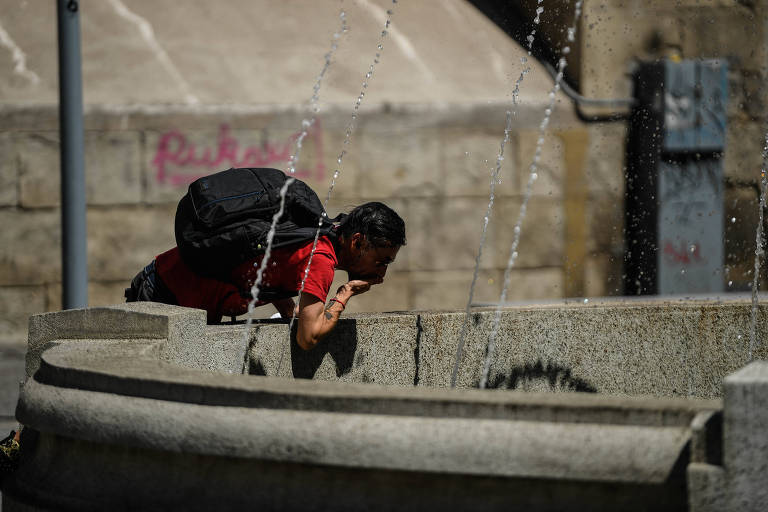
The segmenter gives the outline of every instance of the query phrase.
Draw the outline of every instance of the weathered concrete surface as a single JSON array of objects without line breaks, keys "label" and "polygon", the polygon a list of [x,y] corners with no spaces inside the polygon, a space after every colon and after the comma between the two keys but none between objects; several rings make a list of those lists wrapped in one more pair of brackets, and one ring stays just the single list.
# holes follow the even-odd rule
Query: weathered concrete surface
[{"label": "weathered concrete surface", "polygon": [[[339,3],[333,0],[305,0],[287,3],[264,0],[229,0],[212,5],[202,0],[190,0],[182,6],[172,1],[125,0],[81,5],[81,21],[84,97],[85,104],[157,104],[180,103],[200,104],[307,103],[333,36],[340,26]],[[334,63],[322,85],[322,100],[351,106],[375,54],[378,37],[384,26],[387,8],[394,11],[392,27],[366,101],[449,102],[504,100],[511,91],[510,77],[517,77],[523,49],[468,3],[458,0],[434,0],[394,5],[388,0],[343,3],[350,31],[341,37]],[[55,4],[2,0],[2,26],[25,57],[25,74],[8,50],[0,53],[0,69],[7,70],[0,81],[0,103],[55,103],[57,99]],[[549,79],[537,64],[527,80],[532,86],[522,92],[524,101],[545,100]]]},{"label": "weathered concrete surface", "polygon": [[[437,504],[449,510],[471,510],[481,496],[485,508],[502,510],[514,505],[533,510],[589,510],[614,506],[626,510],[762,510],[766,503],[761,481],[765,468],[765,388],[768,363],[755,363],[727,378],[724,400],[611,396],[606,394],[520,393],[498,390],[433,389],[440,384],[425,362],[450,356],[437,335],[452,339],[456,313],[361,315],[340,325],[336,341],[313,352],[286,351],[283,362],[295,376],[314,377],[315,381],[233,375],[244,362],[249,373],[264,373],[279,362],[280,349],[287,341],[284,324],[259,323],[248,336],[249,350],[242,325],[203,326],[203,312],[149,303],[142,303],[34,316],[28,364],[39,369],[26,382],[15,414],[27,427],[22,442],[27,448],[21,468],[3,489],[5,510],[96,510],[115,506],[134,511],[149,505],[171,510],[237,509],[255,501],[267,509],[421,509]],[[640,332],[665,331],[667,323],[678,325],[678,348],[685,346],[689,323],[709,318],[696,332],[701,350],[708,350],[707,337],[720,336],[723,325],[738,321],[748,304],[662,304],[658,303],[504,309],[502,324],[530,330],[534,320],[543,325],[554,322],[572,338],[580,325],[599,343],[612,343],[589,314],[598,314]],[[546,366],[539,373],[517,373],[517,381],[546,381],[546,389],[578,390],[588,383],[576,370],[570,372]],[[561,354],[591,358],[594,351],[562,341]],[[533,338],[513,329],[522,341],[522,354]],[[483,330],[487,312],[480,311],[474,329]],[[177,347],[183,342],[199,351],[197,357]],[[364,382],[388,380],[398,386],[373,386]],[[603,372],[615,379],[624,366]],[[379,351],[394,362],[390,367],[378,358]],[[627,347],[635,343],[626,331],[622,338]],[[704,313],[715,309],[717,322]]]},{"label": "weathered concrete surface", "polygon": [[30,320],[28,349],[26,356],[26,378],[31,377],[39,367],[40,355],[48,348],[72,339],[106,340],[145,339],[163,340],[160,351],[160,358],[184,366],[212,370],[218,368],[215,348],[217,344],[207,343],[204,337],[205,311],[153,303],[138,302],[102,308],[87,308],[62,311],[33,316]]},{"label": "weathered concrete surface", "polygon": [[765,510],[768,506],[768,488],[765,484],[768,470],[768,363],[764,361],[757,361],[727,377],[724,382],[727,405],[724,411],[724,465],[727,471],[726,482],[729,498],[729,505],[740,510],[751,511]]},{"label": "weathered concrete surface", "polygon": [[[151,505],[170,510],[233,510],[251,499],[270,509],[306,507],[310,510],[398,509],[411,510],[441,502],[448,510],[469,510],[481,495],[486,507],[503,510],[513,503],[549,510],[619,503],[626,510],[682,510],[686,500],[683,473],[696,417],[718,411],[720,401],[665,400],[642,398],[621,399],[594,395],[534,395],[496,391],[470,391],[390,388],[378,386],[299,381],[205,373],[162,361],[162,340],[126,341],[73,340],[45,351],[39,371],[26,384],[16,415],[28,428],[22,443],[30,448],[21,468],[4,488],[7,509],[94,510],[119,504],[130,511]],[[404,481],[419,483],[419,491],[402,494]],[[68,471],[51,471],[58,461],[67,461]],[[111,477],[102,474],[107,459]]]},{"label": "weathered concrete surface", "polygon": [[[524,390],[589,390],[611,394],[713,397],[722,396],[721,379],[748,362],[748,351],[751,302],[747,301],[660,300],[506,307],[502,309],[489,381],[492,385]],[[255,331],[250,353],[252,373],[297,377],[407,385],[449,386],[459,337],[465,317],[463,312],[417,312],[358,316],[343,319],[338,328],[315,351],[303,352],[293,343],[288,346],[287,326],[280,324],[260,324]],[[488,308],[472,312],[458,379],[459,387],[477,386],[495,313]],[[762,305],[758,312],[758,336],[761,341],[768,330],[768,308]],[[768,357],[768,347],[764,342],[756,348],[756,358]]]}]

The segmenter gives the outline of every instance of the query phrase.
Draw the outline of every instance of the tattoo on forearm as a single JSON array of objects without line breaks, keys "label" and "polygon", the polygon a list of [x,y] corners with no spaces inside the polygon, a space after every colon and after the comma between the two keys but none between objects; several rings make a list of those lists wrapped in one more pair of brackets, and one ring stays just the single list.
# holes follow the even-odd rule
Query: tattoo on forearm
[{"label": "tattoo on forearm", "polygon": [[325,315],[326,319],[331,320],[333,317],[332,313],[327,309],[325,311]]}]

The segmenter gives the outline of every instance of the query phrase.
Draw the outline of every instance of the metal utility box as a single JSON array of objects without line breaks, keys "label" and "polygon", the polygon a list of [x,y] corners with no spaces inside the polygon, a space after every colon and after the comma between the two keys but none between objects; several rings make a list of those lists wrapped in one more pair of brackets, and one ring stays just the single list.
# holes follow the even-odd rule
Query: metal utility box
[{"label": "metal utility box", "polygon": [[721,60],[667,60],[640,65],[634,76],[634,94],[636,102],[631,115],[626,152],[625,253],[624,294],[675,294],[720,292],[724,290],[722,270],[724,261],[723,222],[723,153],[725,148],[727,87],[727,65]]}]

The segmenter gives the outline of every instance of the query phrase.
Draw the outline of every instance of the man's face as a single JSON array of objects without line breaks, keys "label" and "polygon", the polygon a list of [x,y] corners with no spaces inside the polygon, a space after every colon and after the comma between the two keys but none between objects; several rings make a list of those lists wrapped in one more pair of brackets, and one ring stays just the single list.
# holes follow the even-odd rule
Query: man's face
[{"label": "man's face", "polygon": [[363,238],[355,242],[352,249],[354,253],[353,261],[347,270],[350,280],[358,279],[365,280],[377,280],[381,282],[386,274],[388,265],[394,261],[397,254],[401,246],[385,247],[374,247],[366,242]]}]

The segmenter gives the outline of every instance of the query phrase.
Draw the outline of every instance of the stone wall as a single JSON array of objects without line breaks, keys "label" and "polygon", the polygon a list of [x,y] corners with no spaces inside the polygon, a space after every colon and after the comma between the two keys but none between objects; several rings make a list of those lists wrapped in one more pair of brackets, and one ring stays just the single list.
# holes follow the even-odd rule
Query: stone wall
[{"label": "stone wall", "polygon": [[[765,68],[767,59],[765,13],[768,6],[765,0],[683,0],[672,2],[661,0],[585,0],[580,28],[580,90],[585,96],[593,98],[627,98],[632,96],[631,73],[636,62],[663,58],[704,59],[724,59],[728,65],[728,114],[724,160],[725,194],[724,200],[725,232],[725,290],[730,291],[749,290],[754,266],[755,230],[758,220],[758,185],[762,163],[766,116]],[[614,179],[622,180],[617,171],[623,161],[625,130],[624,122],[608,125],[593,125],[588,128],[590,161],[586,168],[586,177],[592,187],[615,187]],[[598,201],[590,200],[588,218],[604,215],[623,216],[622,206],[601,206]],[[596,247],[605,247],[606,231],[600,230],[589,241],[587,252]],[[596,109],[584,109],[590,113],[606,113]],[[767,277],[762,274],[763,286]]]},{"label": "stone wall", "polygon": [[[239,375],[247,347],[270,368],[286,343],[286,326],[260,322],[245,335],[242,325],[206,326],[203,311],[151,303],[137,303],[34,315],[30,324],[26,379],[15,415],[25,426],[21,442],[24,452],[19,469],[3,482],[4,510],[100,510],[116,507],[142,511],[150,504],[170,510],[237,510],[256,502],[269,509],[422,510],[438,503],[442,510],[471,510],[480,499],[488,510],[506,510],[522,503],[526,510],[587,510],[617,507],[623,510],[764,510],[768,499],[763,486],[768,365],[761,360],[733,373],[744,361],[743,340],[732,335],[748,323],[749,303],[643,303],[632,301],[604,305],[503,309],[504,333],[512,333],[521,343],[499,349],[497,359],[529,359],[531,349],[572,359],[574,370],[566,379],[553,379],[538,390],[580,391],[569,384],[591,370],[600,393],[527,393],[499,390],[435,389],[446,384],[436,373],[448,374],[460,317],[455,313],[357,315],[344,320],[324,344],[309,352],[286,350],[284,367],[295,370],[316,354],[316,371],[299,379]],[[722,386],[723,400],[613,395],[643,393],[655,385],[657,396],[694,368],[698,396]],[[479,313],[473,318],[472,343],[458,386],[470,386],[490,314]],[[647,367],[616,345],[617,340],[646,355]],[[541,334],[526,325],[532,320],[543,327]],[[696,355],[677,364],[680,352]],[[764,331],[766,316],[762,307],[759,328]],[[755,355],[765,357],[765,345]]]},{"label": "stone wall", "polygon": [[[381,200],[391,206],[406,219],[408,244],[390,269],[386,283],[351,301],[350,311],[463,308],[466,302],[489,193],[490,174],[503,136],[504,112],[500,106],[422,106],[380,108],[362,113],[327,209],[332,216],[364,201]],[[118,303],[130,278],[157,254],[173,246],[173,219],[176,203],[194,178],[233,166],[270,166],[284,168],[302,119],[295,109],[236,110],[224,108],[205,110],[177,109],[90,110],[86,117],[86,174],[90,305]],[[0,126],[14,127],[0,133],[3,145],[0,221],[4,227],[0,247],[0,337],[24,339],[28,314],[61,309],[58,133],[55,109],[7,109],[0,114]],[[531,300],[562,297],[568,273],[564,261],[567,210],[564,206],[563,170],[569,150],[583,146],[584,133],[565,112],[553,121],[554,135],[545,146],[540,173],[529,207],[508,300]],[[502,182],[497,186],[494,209],[474,300],[497,301],[513,230],[522,200],[528,165],[535,149],[538,108],[520,109],[518,123],[506,148]],[[350,114],[340,108],[321,115],[304,142],[296,173],[325,198]],[[597,269],[595,293],[610,292],[604,284],[605,269]],[[602,193],[602,204],[615,204],[618,198],[609,190]],[[606,260],[612,256],[610,249],[599,254]],[[271,308],[264,308],[260,316],[272,314]]]},{"label": "stone wall", "polygon": [[[471,92],[466,75],[437,80],[468,92],[466,98],[437,89],[431,103],[384,80],[385,95],[368,97],[370,109],[362,114],[328,210],[332,214],[369,199],[390,203],[407,221],[409,242],[384,285],[350,303],[350,311],[464,308],[488,198],[490,172],[499,151],[508,99]],[[156,254],[173,245],[172,220],[175,204],[191,178],[235,165],[270,165],[283,168],[301,119],[298,108],[279,106],[272,95],[261,105],[242,107],[209,104],[193,107],[158,105],[168,99],[162,94],[137,107],[88,107],[86,118],[86,165],[88,196],[89,297],[91,306],[119,301],[127,281]],[[761,77],[765,55],[764,1],[724,0],[657,2],[586,0],[580,30],[580,47],[571,64],[579,67],[581,93],[592,98],[619,98],[631,95],[629,73],[633,60],[668,56],[726,58],[730,69],[728,144],[725,154],[726,290],[747,291],[751,285],[765,101]],[[559,99],[547,139],[507,299],[530,301],[546,298],[613,295],[622,294],[625,123],[586,125],[574,121],[569,100]],[[8,94],[0,111],[0,308],[0,340],[24,340],[28,314],[61,309],[58,131],[55,106],[24,106]],[[515,116],[475,295],[475,302],[498,301],[511,239],[535,145],[549,81],[536,65],[523,86],[523,100]],[[298,173],[324,197],[351,113],[338,102],[325,109],[304,146]],[[519,56],[506,46],[497,53],[504,36],[473,10],[471,26],[462,26],[461,37],[474,41],[478,33],[493,38],[494,45],[467,48],[487,60],[506,55],[516,63]],[[426,61],[444,61],[435,43],[419,30],[409,30]],[[95,75],[87,85],[100,91],[95,97],[117,105],[126,100]],[[468,66],[472,59],[462,52],[460,64],[469,76],[480,76],[484,68],[498,70],[484,60],[477,68]],[[400,19],[406,28],[432,11],[428,4]],[[44,78],[48,93],[23,97],[38,104],[55,98],[50,80]],[[397,60],[396,66],[379,70],[403,80],[409,66]],[[83,43],[97,49],[99,39],[86,24]],[[98,55],[92,54],[85,75],[99,69]],[[122,26],[108,10],[91,13]],[[42,65],[37,52],[30,50],[30,64]],[[413,75],[420,92],[426,90],[421,75]],[[330,81],[334,100],[344,97]],[[52,28],[51,9],[41,15]],[[222,88],[213,100],[230,99]],[[26,34],[19,44],[33,48]],[[290,98],[305,97],[293,87]],[[501,74],[516,78],[518,69]],[[280,60],[272,62],[278,74]]]}]

